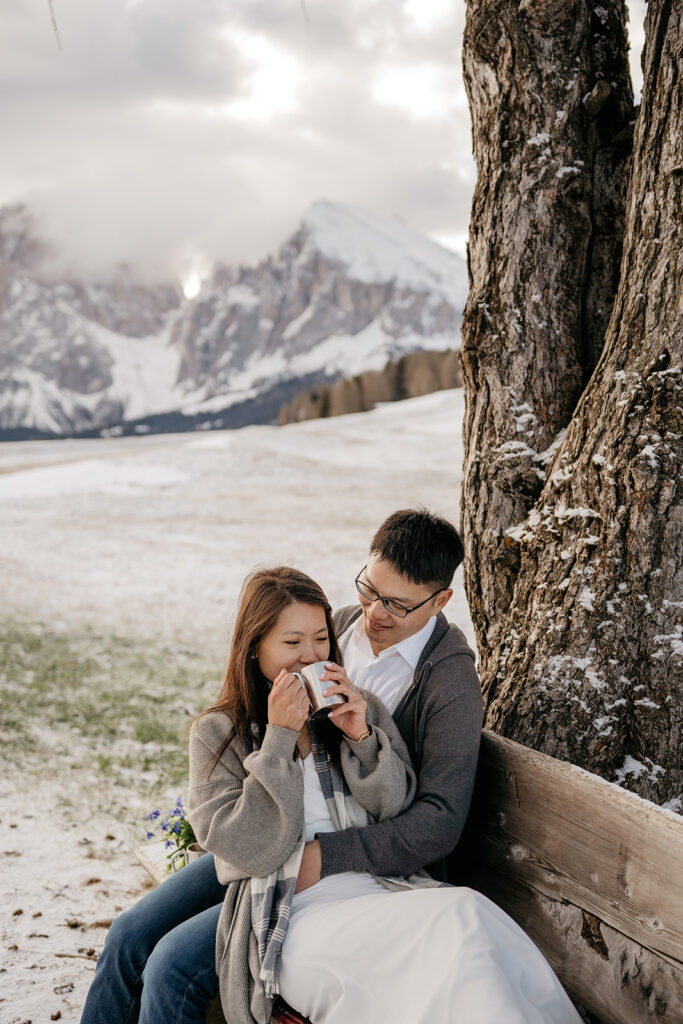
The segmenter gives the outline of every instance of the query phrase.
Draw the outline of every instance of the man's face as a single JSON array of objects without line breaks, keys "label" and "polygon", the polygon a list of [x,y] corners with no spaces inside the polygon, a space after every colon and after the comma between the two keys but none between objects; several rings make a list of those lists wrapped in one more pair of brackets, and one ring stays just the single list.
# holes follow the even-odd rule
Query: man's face
[{"label": "man's face", "polygon": [[[392,615],[379,600],[372,602],[359,594],[359,601],[362,607],[365,632],[376,655],[383,650],[420,631],[431,617],[445,605],[452,595],[452,589],[447,589],[439,593],[425,604],[403,618]],[[379,559],[373,553],[360,579],[382,596],[399,602],[409,608],[421,603],[432,594],[435,588],[413,583],[401,575],[388,563]]]}]

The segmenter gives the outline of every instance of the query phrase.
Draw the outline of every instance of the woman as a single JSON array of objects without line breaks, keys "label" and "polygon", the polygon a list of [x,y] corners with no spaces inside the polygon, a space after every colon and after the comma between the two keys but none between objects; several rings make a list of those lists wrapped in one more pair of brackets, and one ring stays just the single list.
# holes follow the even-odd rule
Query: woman
[{"label": "woman", "polygon": [[[190,818],[202,847],[214,853],[218,879],[228,886],[217,930],[216,958],[223,1009],[230,1024],[267,1024],[276,992],[317,1024],[359,1024],[389,1020],[448,1024],[455,1019],[474,1024],[576,1024],[580,1019],[540,952],[510,918],[484,897],[466,888],[443,887],[422,873],[403,880],[350,872],[326,878],[297,893],[297,875],[305,843],[318,833],[397,815],[410,804],[416,784],[409,757],[391,716],[377,699],[356,689],[341,666],[329,606],[318,585],[294,569],[281,568],[257,572],[245,583],[226,680],[216,705],[194,722],[190,744]],[[308,721],[309,700],[296,672],[309,662],[327,660],[328,693],[340,693],[347,699],[320,725]]]},{"label": "woman", "polygon": [[[259,874],[281,865],[303,828],[302,764],[311,772],[311,735],[305,723],[309,708],[298,679],[290,673],[322,659],[341,660],[326,598],[318,585],[297,570],[282,568],[257,572],[244,583],[227,674],[217,705],[201,716],[192,729],[190,809],[206,850],[224,855],[225,836],[232,836],[230,857],[241,835],[249,841],[249,870],[216,871],[213,857],[204,856],[170,878],[113,921],[85,1005],[80,1024],[189,1024],[206,1020],[206,1007],[216,991],[215,950],[219,917],[240,886],[226,886],[221,882],[238,877],[251,892],[249,874]],[[318,728],[318,741],[335,761],[346,765],[345,774],[360,802],[378,818],[396,815],[414,796],[414,774],[392,717],[374,697],[368,708],[359,691],[340,709],[339,728],[326,720]],[[288,764],[279,764],[271,799],[258,781],[271,747],[286,746]],[[342,668],[333,665],[329,673],[349,693],[353,690]],[[281,814],[292,778],[294,799],[292,816]],[[377,735],[355,742],[367,728],[366,721],[378,724]],[[364,811],[351,805],[352,822],[362,822]],[[251,748],[255,748],[246,770],[241,766]],[[256,825],[259,801],[264,820]],[[292,759],[296,745],[298,761]]]}]

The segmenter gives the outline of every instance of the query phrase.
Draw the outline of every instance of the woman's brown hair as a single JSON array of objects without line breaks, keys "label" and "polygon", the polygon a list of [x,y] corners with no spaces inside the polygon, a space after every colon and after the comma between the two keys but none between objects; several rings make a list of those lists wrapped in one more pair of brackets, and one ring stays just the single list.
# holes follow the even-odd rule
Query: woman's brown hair
[{"label": "woman's brown hair", "polygon": [[[215,704],[204,712],[225,711],[232,723],[232,727],[214,761],[213,767],[236,734],[246,743],[253,739],[260,747],[265,734],[268,716],[268,696],[270,684],[259,669],[256,651],[262,641],[273,628],[282,610],[293,603],[321,606],[324,610],[330,645],[329,660],[341,665],[341,654],[335,632],[330,605],[320,586],[303,572],[287,566],[278,567],[256,570],[247,577],[242,588],[226,675]],[[324,719],[318,732],[322,732],[330,753],[336,760],[341,734],[340,730]]]}]

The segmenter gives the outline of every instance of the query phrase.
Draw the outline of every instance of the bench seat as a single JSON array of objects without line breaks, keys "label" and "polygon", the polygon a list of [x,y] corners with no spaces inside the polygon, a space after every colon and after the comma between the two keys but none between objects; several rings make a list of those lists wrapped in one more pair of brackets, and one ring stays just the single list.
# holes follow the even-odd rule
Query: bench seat
[{"label": "bench seat", "polygon": [[[683,818],[585,771],[484,730],[471,812],[462,838],[449,863],[449,879],[455,884],[468,885],[484,893],[514,918],[546,956],[571,998],[600,1024],[679,1024],[683,1019]],[[288,1008],[270,1024],[308,1024]],[[151,867],[148,847],[138,857],[158,881],[163,868]],[[206,1024],[225,1024],[219,1005],[213,1005]]]}]

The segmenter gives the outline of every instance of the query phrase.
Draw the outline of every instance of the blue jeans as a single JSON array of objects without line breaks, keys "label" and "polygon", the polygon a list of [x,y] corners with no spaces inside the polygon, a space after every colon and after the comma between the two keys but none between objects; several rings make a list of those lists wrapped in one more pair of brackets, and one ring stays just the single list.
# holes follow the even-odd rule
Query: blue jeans
[{"label": "blue jeans", "polygon": [[80,1024],[177,1024],[204,1023],[209,1002],[218,992],[218,980],[215,969],[215,945],[217,924],[226,888],[217,881],[213,855],[206,854],[166,880],[112,922],[85,1004]]}]

